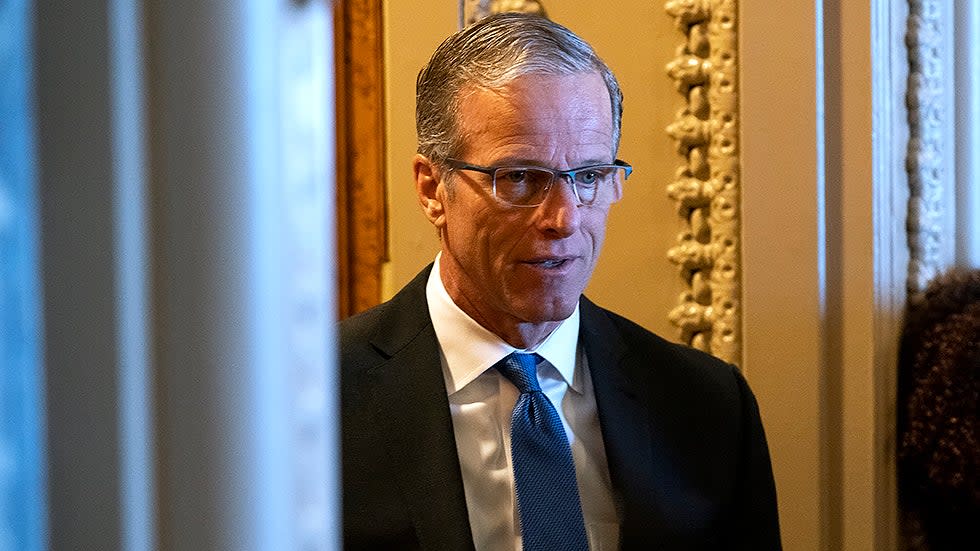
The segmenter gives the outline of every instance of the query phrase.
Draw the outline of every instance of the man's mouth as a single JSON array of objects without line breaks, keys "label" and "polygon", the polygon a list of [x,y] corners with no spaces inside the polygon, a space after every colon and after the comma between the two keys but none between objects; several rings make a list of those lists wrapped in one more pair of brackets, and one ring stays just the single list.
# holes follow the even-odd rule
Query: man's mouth
[{"label": "man's mouth", "polygon": [[567,258],[557,258],[555,259],[545,259],[529,261],[528,264],[539,266],[546,269],[552,269],[560,267],[571,261],[571,259]]}]

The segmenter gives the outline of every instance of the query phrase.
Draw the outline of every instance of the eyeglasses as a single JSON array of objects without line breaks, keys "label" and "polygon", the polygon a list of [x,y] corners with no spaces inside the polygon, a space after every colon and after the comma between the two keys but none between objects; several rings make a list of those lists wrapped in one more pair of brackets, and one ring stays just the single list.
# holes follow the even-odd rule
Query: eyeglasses
[{"label": "eyeglasses", "polygon": [[628,178],[632,171],[631,165],[618,159],[611,164],[599,164],[563,171],[534,166],[505,166],[487,167],[469,164],[463,161],[449,158],[444,162],[453,169],[479,172],[490,176],[492,193],[497,200],[507,205],[519,207],[534,207],[543,203],[555,181],[560,178],[567,178],[579,203],[583,205],[606,205],[618,201],[622,195],[622,182]]}]

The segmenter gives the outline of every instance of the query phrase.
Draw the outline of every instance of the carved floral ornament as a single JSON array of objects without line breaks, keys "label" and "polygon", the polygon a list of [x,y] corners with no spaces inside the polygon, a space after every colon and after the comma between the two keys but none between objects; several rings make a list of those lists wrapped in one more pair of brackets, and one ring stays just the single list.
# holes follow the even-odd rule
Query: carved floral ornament
[{"label": "carved floral ornament", "polygon": [[741,359],[740,306],[741,278],[739,237],[740,223],[738,141],[736,0],[672,0],[665,3],[665,9],[686,39],[665,69],[687,102],[667,129],[685,163],[677,169],[675,180],[667,186],[667,195],[675,201],[682,228],[675,245],[667,252],[668,260],[677,265],[686,288],[679,297],[678,304],[669,314],[670,321],[679,328],[681,341],[738,365]]},{"label": "carved floral ornament", "polygon": [[911,296],[924,291],[928,283],[945,267],[942,256],[944,173],[943,159],[946,146],[943,139],[943,127],[946,117],[943,98],[945,84],[944,65],[940,56],[942,49],[942,3],[936,0],[910,0],[906,39],[909,69],[906,102],[908,110],[909,137],[906,162],[909,187],[907,222],[909,257],[907,291]]},{"label": "carved floral ornament", "polygon": [[540,1],[536,0],[461,0],[461,26],[469,25],[492,14],[510,12],[534,13],[547,17],[544,7]]}]

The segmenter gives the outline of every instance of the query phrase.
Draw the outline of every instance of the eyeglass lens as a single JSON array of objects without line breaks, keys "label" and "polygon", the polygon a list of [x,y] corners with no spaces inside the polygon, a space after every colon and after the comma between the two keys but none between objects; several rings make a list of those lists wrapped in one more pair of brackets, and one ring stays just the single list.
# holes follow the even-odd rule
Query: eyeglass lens
[{"label": "eyeglass lens", "polygon": [[[552,171],[530,167],[501,167],[496,170],[494,177],[495,193],[498,199],[514,205],[535,205],[543,202],[553,182],[558,176]],[[573,172],[574,184],[579,200],[584,204],[591,204],[596,201],[605,202],[614,202],[619,199],[619,192],[623,169],[615,166],[601,166]]]}]

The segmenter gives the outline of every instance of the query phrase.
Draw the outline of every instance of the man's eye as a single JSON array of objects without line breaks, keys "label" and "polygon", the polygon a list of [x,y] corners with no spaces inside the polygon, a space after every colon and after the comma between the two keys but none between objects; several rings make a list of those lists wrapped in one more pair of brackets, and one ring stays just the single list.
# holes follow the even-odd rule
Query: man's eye
[{"label": "man's eye", "polygon": [[593,170],[588,170],[579,173],[576,175],[576,179],[579,184],[590,185],[596,185],[603,175],[599,171]]},{"label": "man's eye", "polygon": [[527,178],[527,170],[508,170],[506,171],[502,171],[502,173],[498,173],[497,177],[498,181],[502,179],[508,183],[518,184],[520,183],[524,183]]}]

